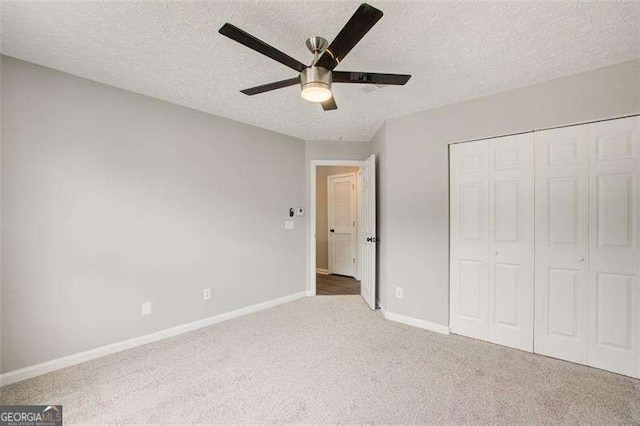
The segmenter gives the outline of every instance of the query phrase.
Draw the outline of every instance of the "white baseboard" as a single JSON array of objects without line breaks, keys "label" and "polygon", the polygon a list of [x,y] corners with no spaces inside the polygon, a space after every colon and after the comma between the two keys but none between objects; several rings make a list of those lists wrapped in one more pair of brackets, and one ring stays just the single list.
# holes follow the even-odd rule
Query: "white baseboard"
[{"label": "white baseboard", "polygon": [[78,353],[5,373],[0,375],[0,387],[11,384],[74,365],[143,345],[195,330],[248,314],[269,308],[307,296],[306,290],[283,297],[252,305],[229,312],[156,332],[115,343]]},{"label": "white baseboard", "polygon": [[328,275],[330,274],[329,270],[320,268],[316,268],[316,273],[322,275]]},{"label": "white baseboard", "polygon": [[311,290],[307,290],[306,292],[306,296],[313,296],[317,295],[315,293],[315,291]]},{"label": "white baseboard", "polygon": [[416,327],[439,333],[444,334],[450,334],[450,327],[418,319],[397,314],[383,310],[383,314],[386,319],[397,322]]}]

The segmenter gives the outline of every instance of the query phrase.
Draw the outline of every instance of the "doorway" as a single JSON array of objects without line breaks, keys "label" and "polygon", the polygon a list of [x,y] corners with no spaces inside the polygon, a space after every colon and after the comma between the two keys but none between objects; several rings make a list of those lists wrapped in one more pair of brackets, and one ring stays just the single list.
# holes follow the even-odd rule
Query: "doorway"
[{"label": "doorway", "polygon": [[308,273],[309,295],[327,295],[360,294],[372,309],[376,308],[376,258],[375,165],[375,156],[371,155],[366,161],[322,160],[312,160],[310,171],[310,204]]}]

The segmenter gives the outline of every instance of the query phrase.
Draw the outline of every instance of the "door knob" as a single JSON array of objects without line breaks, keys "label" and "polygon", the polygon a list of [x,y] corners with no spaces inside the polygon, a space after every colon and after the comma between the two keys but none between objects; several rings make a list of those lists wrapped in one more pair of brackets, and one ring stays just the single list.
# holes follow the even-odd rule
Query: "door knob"
[{"label": "door knob", "polygon": [[498,255],[498,251],[496,250],[494,250],[493,253],[493,255]]},{"label": "door knob", "polygon": [[584,257],[582,256],[578,256],[577,260],[581,262],[584,261]]},{"label": "door knob", "polygon": [[333,233],[335,232],[335,229],[330,229],[330,232]]}]

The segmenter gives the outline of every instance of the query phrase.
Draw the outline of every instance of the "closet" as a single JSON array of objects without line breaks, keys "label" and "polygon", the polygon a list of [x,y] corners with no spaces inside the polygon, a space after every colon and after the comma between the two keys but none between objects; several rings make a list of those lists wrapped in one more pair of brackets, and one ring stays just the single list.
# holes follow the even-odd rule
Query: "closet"
[{"label": "closet", "polygon": [[640,117],[626,118],[451,145],[450,150],[450,206],[451,242],[450,265],[451,295],[450,324],[452,332],[520,349],[588,365],[640,378],[640,246],[640,181]]}]

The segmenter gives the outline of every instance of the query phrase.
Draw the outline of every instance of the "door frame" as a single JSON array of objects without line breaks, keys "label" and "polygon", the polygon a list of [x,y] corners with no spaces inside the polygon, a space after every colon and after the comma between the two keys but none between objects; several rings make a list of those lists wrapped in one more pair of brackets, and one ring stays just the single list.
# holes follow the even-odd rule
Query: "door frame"
[{"label": "door frame", "polygon": [[[308,244],[307,294],[311,296],[317,295],[316,288],[316,173],[317,167],[326,166],[341,166],[362,167],[365,161],[351,160],[311,160],[310,165],[310,198],[309,203]],[[361,253],[358,249],[357,258],[358,265],[361,264]],[[360,188],[357,188],[357,197],[359,197]]]},{"label": "door frame", "polygon": [[331,236],[329,228],[330,215],[332,202],[331,197],[332,190],[330,188],[330,184],[331,178],[340,177],[353,177],[353,195],[351,213],[355,220],[358,226],[355,226],[355,234],[352,239],[352,251],[356,258],[356,263],[354,266],[354,273],[353,277],[358,280],[360,279],[358,271],[358,268],[361,263],[359,258],[358,241],[359,226],[360,222],[358,216],[358,207],[359,199],[358,194],[360,190],[358,183],[358,172],[352,172],[348,173],[342,173],[330,175],[327,176],[327,215],[328,261],[328,270],[330,275],[332,272],[332,255],[332,245],[330,241]]}]

